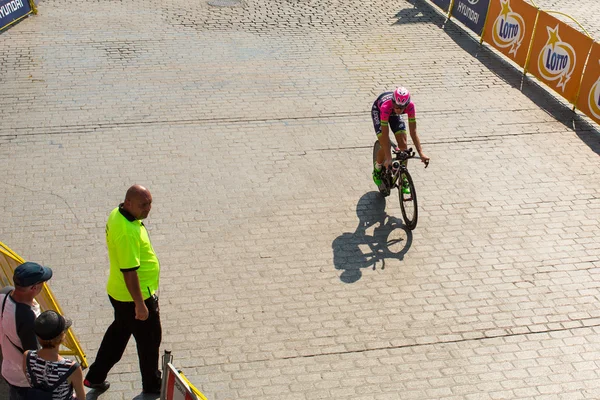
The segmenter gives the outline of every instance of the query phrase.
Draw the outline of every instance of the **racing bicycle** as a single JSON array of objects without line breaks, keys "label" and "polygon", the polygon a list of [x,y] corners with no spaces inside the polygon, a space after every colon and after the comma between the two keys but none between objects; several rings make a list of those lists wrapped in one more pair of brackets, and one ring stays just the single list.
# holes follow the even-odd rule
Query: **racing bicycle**
[{"label": "racing bicycle", "polygon": [[[382,184],[379,189],[381,194],[385,197],[389,196],[394,188],[398,188],[399,200],[403,219],[408,229],[414,230],[417,224],[418,218],[418,207],[416,190],[411,176],[407,169],[406,160],[416,157],[414,151],[410,148],[404,151],[400,150],[393,142],[391,142],[393,159],[390,168],[385,169],[382,178]],[[380,142],[376,141],[373,148],[373,163],[375,163],[377,154],[380,148]]]}]

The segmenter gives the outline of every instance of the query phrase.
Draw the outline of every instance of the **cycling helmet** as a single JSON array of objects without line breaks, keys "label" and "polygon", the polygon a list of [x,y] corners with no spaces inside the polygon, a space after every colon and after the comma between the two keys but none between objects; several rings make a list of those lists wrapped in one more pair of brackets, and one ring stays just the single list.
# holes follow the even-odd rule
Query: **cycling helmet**
[{"label": "cycling helmet", "polygon": [[410,103],[411,99],[409,91],[406,88],[402,87],[397,87],[393,93],[393,100],[395,104],[401,107],[405,107]]}]

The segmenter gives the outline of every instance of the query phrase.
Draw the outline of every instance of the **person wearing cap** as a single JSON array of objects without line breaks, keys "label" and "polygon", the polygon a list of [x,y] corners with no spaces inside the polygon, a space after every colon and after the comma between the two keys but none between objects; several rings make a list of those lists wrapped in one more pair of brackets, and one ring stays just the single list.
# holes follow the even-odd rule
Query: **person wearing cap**
[{"label": "person wearing cap", "polygon": [[127,191],[124,202],[110,213],[106,226],[106,237],[110,266],[107,288],[109,299],[114,309],[114,320],[107,330],[102,341],[95,360],[91,365],[84,381],[85,386],[101,391],[107,390],[110,384],[106,379],[110,370],[121,358],[132,334],[136,340],[140,370],[142,377],[142,388],[144,393],[159,394],[161,389],[161,374],[158,369],[159,361],[159,350],[162,334],[157,294],[159,281],[159,263],[142,220],[148,216],[151,209],[152,197],[149,190],[139,185],[133,185]]},{"label": "person wearing cap", "polygon": [[34,331],[41,346],[40,350],[25,351],[22,360],[22,367],[32,387],[31,391],[44,386],[46,393],[50,387],[53,400],[69,400],[73,398],[73,390],[75,390],[76,398],[82,400],[86,398],[83,382],[83,373],[81,367],[77,362],[63,358],[59,353],[59,349],[64,340],[67,331],[72,324],[71,320],[65,318],[52,309],[39,314],[34,323]]},{"label": "person wearing cap", "polygon": [[35,350],[39,347],[34,330],[34,321],[40,313],[40,306],[34,299],[43,290],[43,283],[51,279],[52,275],[51,269],[34,262],[26,262],[15,268],[13,276],[14,290],[6,294],[0,295],[1,310],[0,315],[0,342],[3,359],[1,373],[9,385],[9,400],[17,400],[26,399],[29,383],[23,371],[22,366],[23,353],[27,350]]}]

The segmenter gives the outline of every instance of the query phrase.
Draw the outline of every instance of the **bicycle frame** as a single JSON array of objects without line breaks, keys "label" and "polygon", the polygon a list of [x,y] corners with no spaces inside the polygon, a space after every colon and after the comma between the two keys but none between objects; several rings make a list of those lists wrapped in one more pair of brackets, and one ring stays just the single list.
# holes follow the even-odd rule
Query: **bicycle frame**
[{"label": "bicycle frame", "polygon": [[[393,155],[392,165],[387,168],[385,168],[381,177],[382,182],[379,186],[379,191],[384,197],[388,197],[391,193],[392,189],[397,188],[399,196],[400,206],[403,218],[407,228],[411,230],[416,228],[418,217],[418,208],[417,197],[414,183],[406,165],[408,159],[416,157],[414,151],[410,148],[403,151],[398,148],[396,144],[392,142],[391,147]],[[376,159],[381,149],[379,141],[376,141],[373,148],[373,163],[376,163]],[[426,168],[428,163],[426,162]]]},{"label": "bicycle frame", "polygon": [[395,157],[390,168],[386,169],[384,177],[385,177],[384,181],[388,192],[391,192],[391,190],[398,187],[397,181],[400,175],[404,172],[408,172],[406,165],[406,161],[411,158],[415,157],[414,151],[410,148],[406,150],[400,150],[397,146],[393,145],[392,147],[392,151]]}]

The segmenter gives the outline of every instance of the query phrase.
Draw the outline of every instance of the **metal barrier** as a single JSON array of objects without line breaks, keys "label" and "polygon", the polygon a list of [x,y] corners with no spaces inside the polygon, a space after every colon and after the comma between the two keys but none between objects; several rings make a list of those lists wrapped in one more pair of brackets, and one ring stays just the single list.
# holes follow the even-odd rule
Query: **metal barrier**
[{"label": "metal barrier", "polygon": [[[573,105],[573,111],[578,108],[594,121],[600,124],[600,44],[596,43],[579,22],[568,14],[552,10],[542,10],[531,0],[531,4],[523,0],[430,0],[441,9],[449,20],[452,16],[480,37],[480,43],[486,42],[522,68],[525,75],[529,72],[547,86]],[[579,27],[579,31],[550,14],[557,14],[570,19]]]},{"label": "metal barrier", "polygon": [[166,350],[165,351],[162,362],[163,368],[161,392],[160,400],[208,400],[198,389],[196,389],[181,371],[176,369],[172,364],[173,358],[170,351]]},{"label": "metal barrier", "polygon": [[[2,242],[0,242],[0,283],[2,287],[15,285],[12,280],[14,271],[16,267],[26,261],[18,255]],[[83,369],[87,369],[88,365],[85,354],[82,349],[71,327],[68,329],[63,346],[59,352],[62,356],[71,356],[75,357]],[[53,310],[62,315],[64,315],[58,303],[48,285],[44,282],[42,292],[36,297],[36,301],[40,304],[42,311]]]}]

